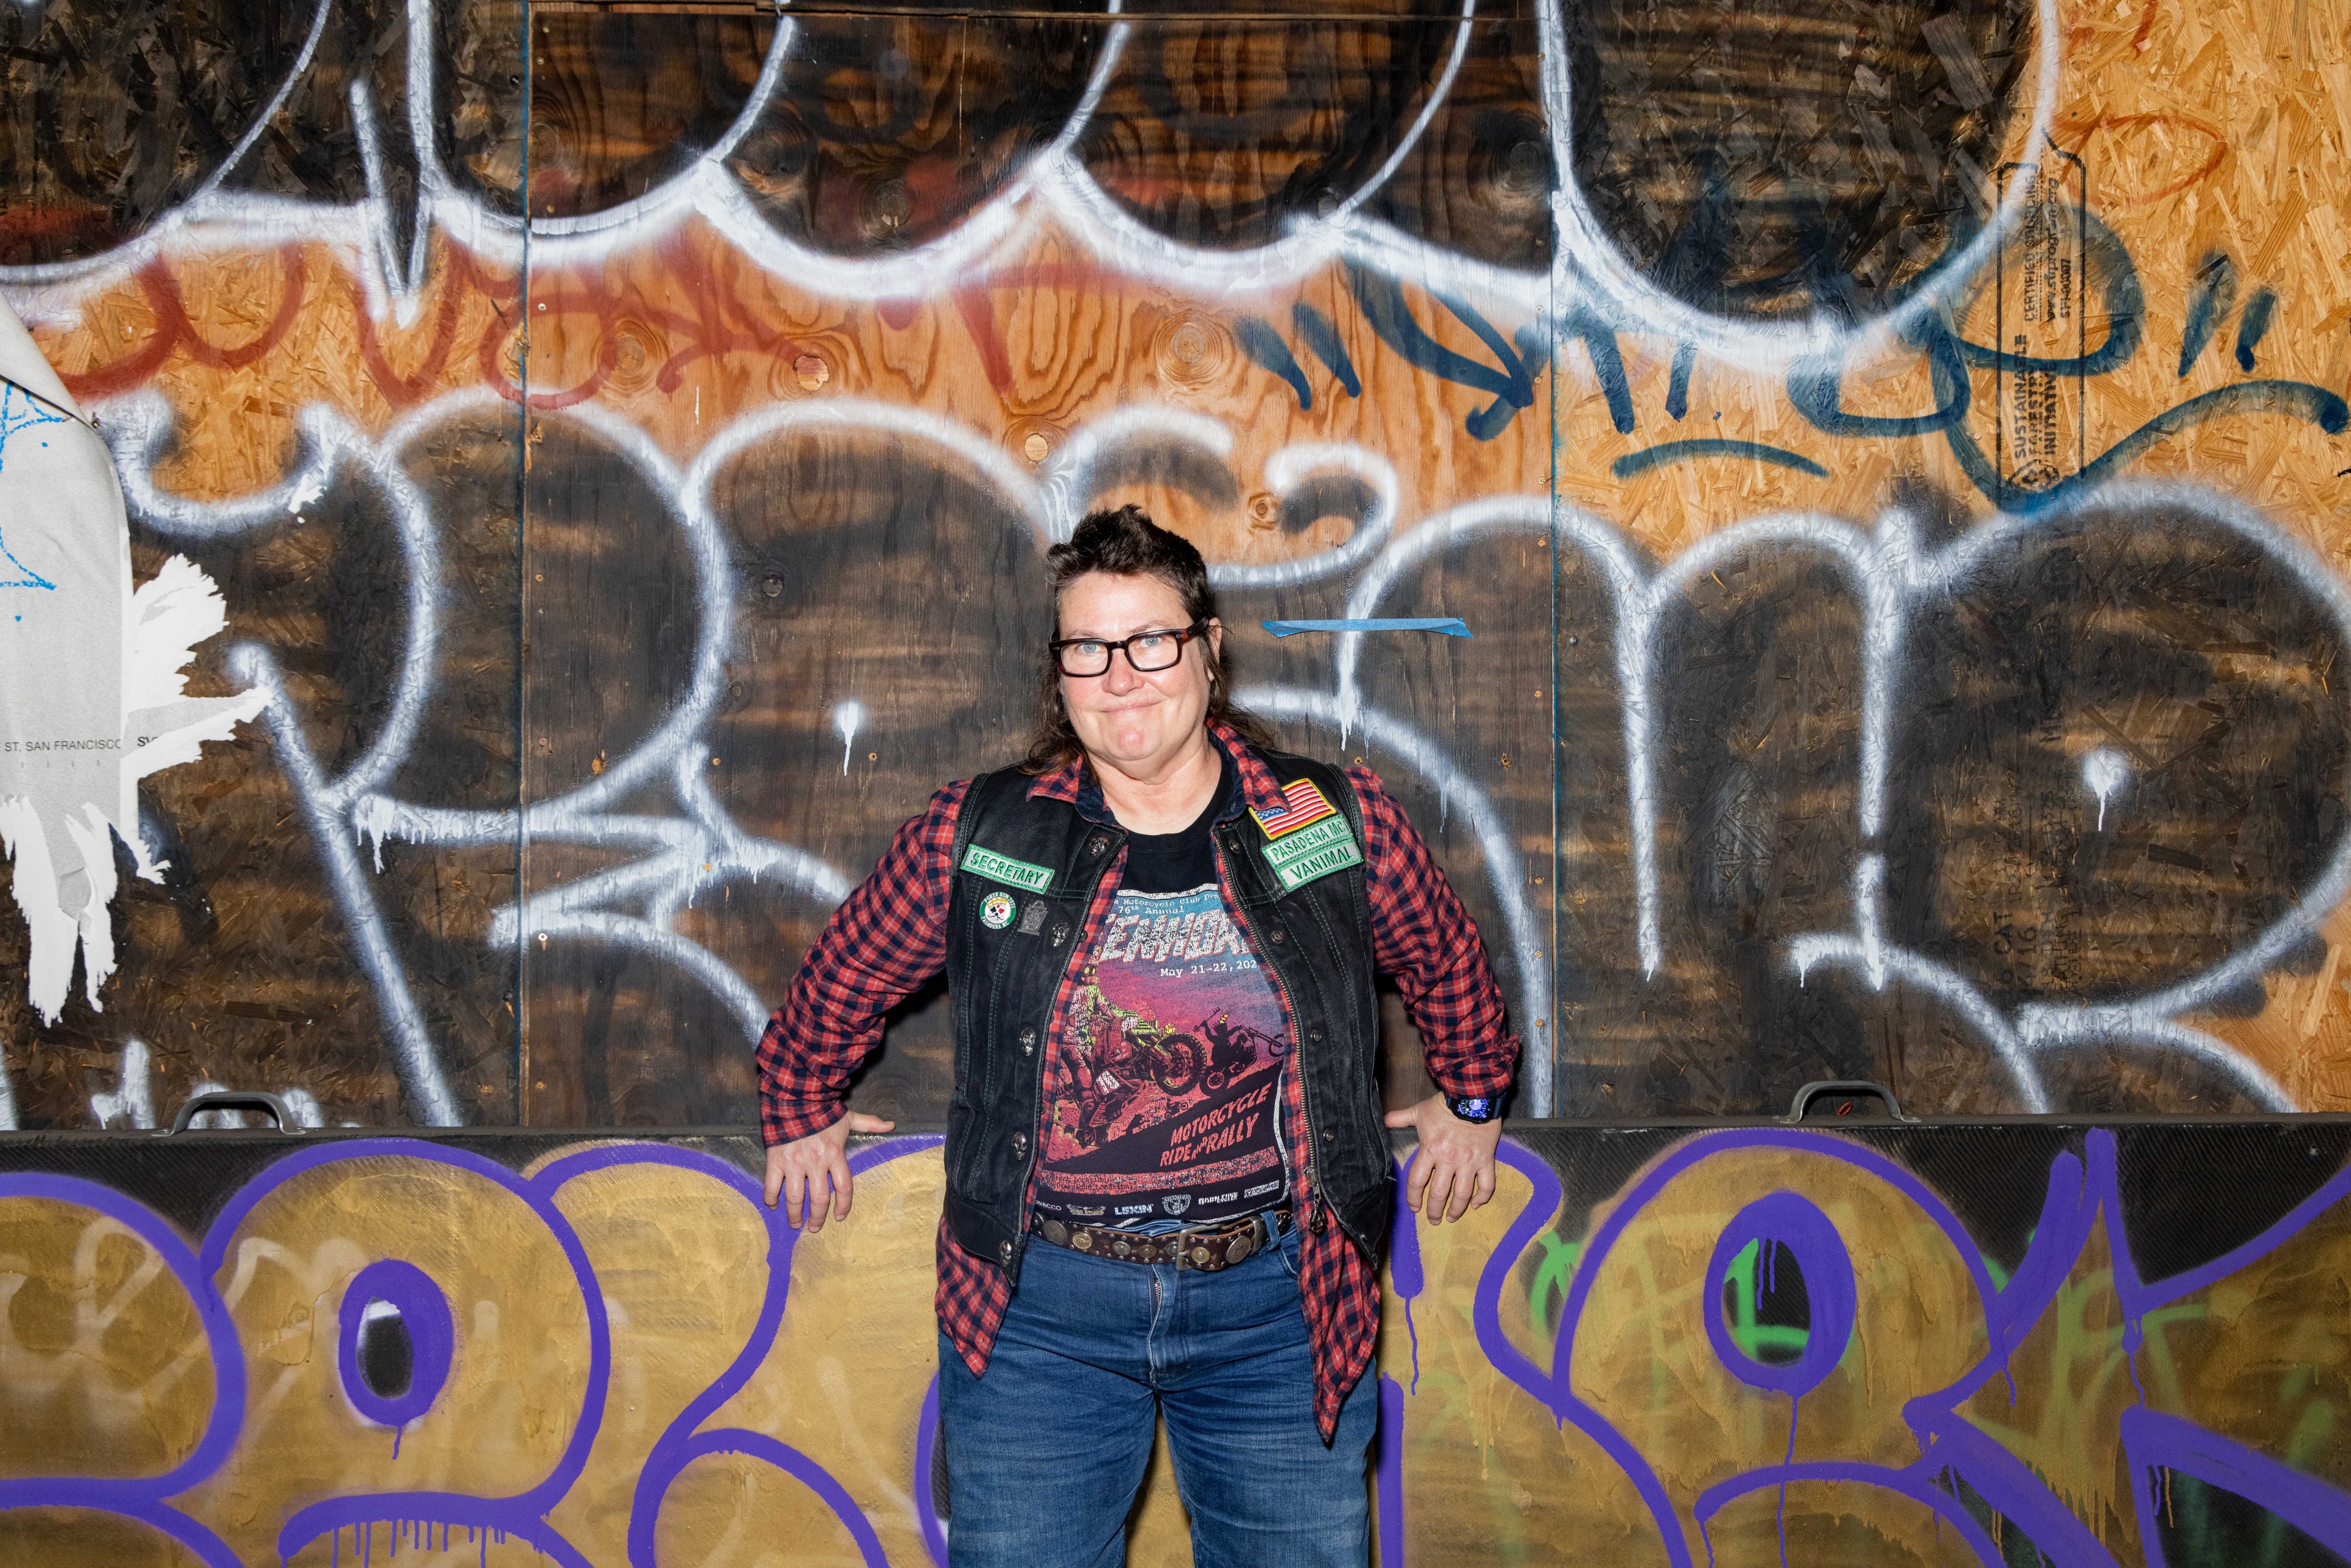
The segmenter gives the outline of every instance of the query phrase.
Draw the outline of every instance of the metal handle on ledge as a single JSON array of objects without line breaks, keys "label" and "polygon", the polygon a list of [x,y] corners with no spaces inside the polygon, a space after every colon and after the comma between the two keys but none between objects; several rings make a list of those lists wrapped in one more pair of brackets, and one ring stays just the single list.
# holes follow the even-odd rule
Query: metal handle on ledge
[{"label": "metal handle on ledge", "polygon": [[1787,1121],[1794,1124],[1803,1121],[1813,1100],[1827,1094],[1870,1095],[1883,1102],[1890,1119],[1900,1121],[1915,1120],[1902,1113],[1893,1092],[1887,1086],[1870,1081],[1851,1081],[1831,1080],[1808,1082],[1796,1092]]},{"label": "metal handle on ledge", "polygon": [[169,1133],[175,1134],[188,1131],[194,1117],[206,1112],[257,1110],[270,1114],[281,1134],[298,1134],[303,1130],[281,1098],[267,1092],[224,1090],[204,1092],[191,1096],[182,1104],[174,1117]]}]

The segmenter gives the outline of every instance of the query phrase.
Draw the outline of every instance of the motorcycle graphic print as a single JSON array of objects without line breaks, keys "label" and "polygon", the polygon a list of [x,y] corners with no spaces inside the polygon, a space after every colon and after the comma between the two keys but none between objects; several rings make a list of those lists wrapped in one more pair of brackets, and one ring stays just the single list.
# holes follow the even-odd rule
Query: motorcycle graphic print
[{"label": "motorcycle graphic print", "polygon": [[1070,1008],[1036,1193],[1037,1207],[1048,1213],[1107,1209],[1108,1223],[1181,1215],[1188,1224],[1262,1207],[1264,1197],[1242,1200],[1241,1188],[1259,1186],[1280,1163],[1274,1134],[1280,1067],[1290,1050],[1277,996],[1227,913],[1214,883],[1186,894],[1119,893],[1103,939]]}]

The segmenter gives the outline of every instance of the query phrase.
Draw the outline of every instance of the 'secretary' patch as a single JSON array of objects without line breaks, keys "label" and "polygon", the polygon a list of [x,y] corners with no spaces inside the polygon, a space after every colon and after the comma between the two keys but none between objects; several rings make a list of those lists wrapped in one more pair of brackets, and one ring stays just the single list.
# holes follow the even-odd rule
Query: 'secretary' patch
[{"label": "'secretary' patch", "polygon": [[1052,873],[1048,868],[1005,856],[974,843],[968,847],[961,863],[962,869],[986,878],[1031,892],[1042,892],[1052,881]]}]

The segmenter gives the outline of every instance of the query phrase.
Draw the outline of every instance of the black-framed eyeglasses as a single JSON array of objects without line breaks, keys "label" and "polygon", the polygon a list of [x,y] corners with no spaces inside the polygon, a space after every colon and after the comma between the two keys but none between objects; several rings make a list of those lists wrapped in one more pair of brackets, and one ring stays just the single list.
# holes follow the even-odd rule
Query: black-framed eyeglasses
[{"label": "black-framed eyeglasses", "polygon": [[1048,643],[1062,675],[1081,678],[1099,676],[1108,673],[1113,651],[1123,651],[1132,669],[1139,673],[1151,673],[1173,667],[1180,661],[1184,644],[1200,635],[1207,623],[1203,620],[1183,629],[1145,631],[1117,641],[1094,638],[1058,639]]}]

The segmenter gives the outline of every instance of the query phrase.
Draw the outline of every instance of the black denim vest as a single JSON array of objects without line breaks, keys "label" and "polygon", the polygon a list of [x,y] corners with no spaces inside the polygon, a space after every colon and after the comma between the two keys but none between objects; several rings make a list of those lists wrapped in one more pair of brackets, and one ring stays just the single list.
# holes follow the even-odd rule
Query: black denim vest
[{"label": "black denim vest", "polygon": [[[1078,952],[1090,904],[1126,836],[1118,826],[1087,821],[1071,802],[1027,797],[1033,778],[1008,768],[975,779],[961,804],[954,844],[946,972],[954,1030],[955,1073],[946,1143],[947,1225],[964,1249],[1004,1266],[1016,1282],[1026,1241],[1024,1201],[1037,1155],[1050,1020],[1056,993]],[[1376,1078],[1377,1022],[1371,919],[1363,865],[1326,874],[1287,893],[1264,856],[1265,838],[1246,812],[1237,812],[1213,830],[1222,881],[1249,944],[1282,998],[1306,1100],[1310,1194],[1292,1193],[1302,1218],[1315,1229],[1333,1218],[1375,1264],[1383,1253],[1393,1209],[1391,1166]],[[1308,778],[1341,810],[1362,848],[1362,808],[1342,771],[1299,757],[1259,753],[1281,784]],[[1051,873],[1040,889],[1010,886],[963,868],[970,845]],[[1013,900],[1013,913],[991,928],[982,908],[996,893]]]}]

